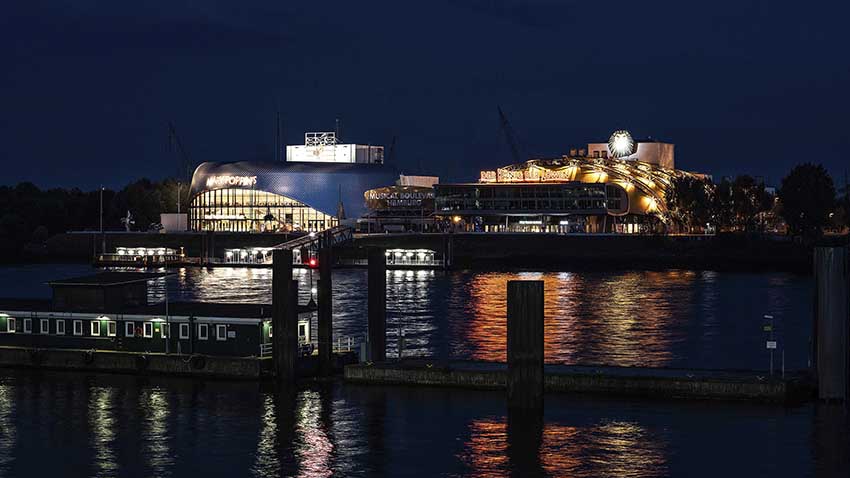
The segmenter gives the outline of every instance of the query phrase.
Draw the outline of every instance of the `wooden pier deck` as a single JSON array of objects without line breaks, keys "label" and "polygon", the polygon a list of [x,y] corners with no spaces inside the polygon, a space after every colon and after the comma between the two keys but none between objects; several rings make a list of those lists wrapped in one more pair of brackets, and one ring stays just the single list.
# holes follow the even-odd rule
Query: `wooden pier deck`
[{"label": "wooden pier deck", "polygon": [[[809,400],[812,396],[815,387],[805,372],[786,373],[784,380],[779,375],[769,376],[766,372],[756,371],[695,370],[662,368],[564,365],[548,365],[544,366],[544,385],[546,392],[585,393],[656,398],[724,400],[743,400],[761,402],[789,403]],[[345,380],[358,383],[460,387],[478,389],[506,389],[507,365],[503,363],[462,361],[439,362],[424,360],[405,360],[398,362],[347,365],[344,370]]]}]

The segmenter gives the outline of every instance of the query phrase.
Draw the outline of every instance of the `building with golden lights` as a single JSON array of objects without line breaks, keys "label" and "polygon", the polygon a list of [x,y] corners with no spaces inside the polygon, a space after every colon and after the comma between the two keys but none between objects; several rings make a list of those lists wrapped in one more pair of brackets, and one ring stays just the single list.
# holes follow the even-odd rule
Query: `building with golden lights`
[{"label": "building with golden lights", "polygon": [[617,131],[608,143],[592,143],[586,148],[570,150],[570,154],[556,159],[536,159],[481,172],[477,183],[435,184],[435,214],[452,223],[457,230],[492,232],[609,233],[644,233],[661,231],[669,218],[665,199],[674,178],[687,175],[704,176],[675,169],[673,144],[654,141],[634,142],[628,132]]}]

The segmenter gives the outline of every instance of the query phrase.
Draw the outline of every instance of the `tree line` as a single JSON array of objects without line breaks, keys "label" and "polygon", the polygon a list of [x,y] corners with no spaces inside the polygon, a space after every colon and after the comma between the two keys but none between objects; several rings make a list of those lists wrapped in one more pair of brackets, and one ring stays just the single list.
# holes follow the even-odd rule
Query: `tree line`
[{"label": "tree line", "polygon": [[[0,257],[11,258],[20,258],[44,243],[52,235],[73,230],[100,230],[101,190],[83,191],[77,188],[68,189],[62,188],[41,189],[28,181],[14,186],[0,186]],[[134,222],[130,230],[146,230],[160,221],[160,213],[177,212],[178,188],[181,212],[188,211],[188,185],[182,183],[179,188],[177,180],[152,181],[148,179],[140,179],[117,191],[109,189],[102,190],[103,218],[103,230],[124,230],[123,219],[130,210]]]},{"label": "tree line", "polygon": [[667,208],[670,214],[672,232],[703,232],[707,230],[754,232],[776,231],[785,227],[788,233],[808,237],[817,237],[826,230],[845,231],[850,225],[850,201],[846,184],[837,190],[831,177],[821,165],[806,163],[795,167],[782,180],[780,188],[773,194],[769,193],[763,182],[757,181],[751,176],[744,175],[731,179],[725,178],[716,184],[707,179],[689,176],[675,178],[666,197]]}]

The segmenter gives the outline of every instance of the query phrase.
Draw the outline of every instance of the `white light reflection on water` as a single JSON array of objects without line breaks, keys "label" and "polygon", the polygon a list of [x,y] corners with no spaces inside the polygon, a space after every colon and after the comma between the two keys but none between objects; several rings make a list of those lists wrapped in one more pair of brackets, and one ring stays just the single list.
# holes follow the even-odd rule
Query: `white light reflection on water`
[{"label": "white light reflection on water", "polygon": [[150,388],[143,391],[140,396],[140,409],[146,411],[143,420],[144,437],[143,438],[142,451],[148,465],[154,476],[170,476],[172,466],[174,462],[174,457],[170,449],[169,444],[172,434],[168,426],[170,415],[170,404],[168,398],[163,390],[159,388]]},{"label": "white light reflection on water", "polygon": [[255,476],[281,476],[281,465],[278,453],[278,449],[277,436],[278,432],[276,411],[274,399],[274,395],[270,394],[266,394],[262,404],[260,423],[260,431],[253,470]]},{"label": "white light reflection on water", "polygon": [[115,417],[115,390],[111,387],[98,387],[91,390],[88,418],[92,436],[91,444],[94,454],[93,467],[97,477],[111,477],[119,475],[118,463],[114,453],[115,432],[117,425]]},{"label": "white light reflection on water", "polygon": [[13,422],[13,418],[15,415],[15,403],[13,395],[13,390],[10,386],[0,383],[0,476],[8,469],[15,457],[14,452],[16,444],[16,428]]},{"label": "white light reflection on water", "polygon": [[305,390],[299,396],[296,412],[295,434],[297,443],[296,453],[299,464],[299,470],[297,476],[307,478],[332,476],[332,455],[334,451],[334,446],[328,434],[327,424],[323,423],[320,417],[322,410],[321,395],[315,390]]}]

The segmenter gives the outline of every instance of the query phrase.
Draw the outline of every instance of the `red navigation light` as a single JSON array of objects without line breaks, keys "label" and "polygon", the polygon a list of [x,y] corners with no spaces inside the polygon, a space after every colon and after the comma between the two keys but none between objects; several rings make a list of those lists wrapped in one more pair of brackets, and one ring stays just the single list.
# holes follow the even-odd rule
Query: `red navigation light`
[{"label": "red navigation light", "polygon": [[317,266],[317,262],[316,258],[310,258],[308,262],[308,263],[311,268],[315,268]]}]

